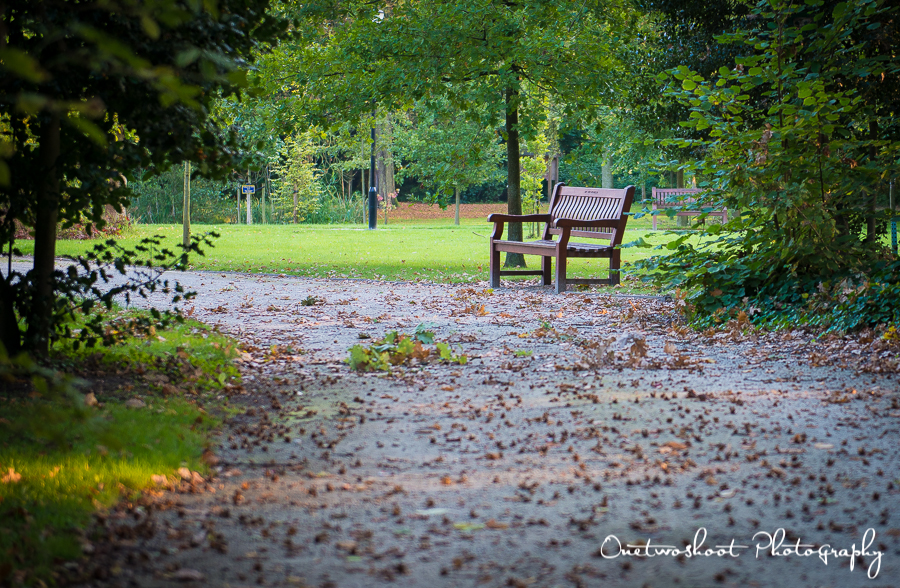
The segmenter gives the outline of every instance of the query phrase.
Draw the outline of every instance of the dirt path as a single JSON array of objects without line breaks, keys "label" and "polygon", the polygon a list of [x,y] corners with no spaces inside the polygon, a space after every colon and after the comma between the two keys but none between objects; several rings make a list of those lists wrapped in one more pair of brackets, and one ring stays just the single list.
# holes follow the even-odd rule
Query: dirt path
[{"label": "dirt path", "polygon": [[[816,367],[829,353],[800,333],[749,340],[736,331],[707,338],[676,327],[671,301],[575,293],[558,296],[535,286],[505,289],[491,295],[471,287],[303,279],[194,273],[174,276],[200,293],[193,315],[237,337],[248,352],[242,365],[246,393],[229,399],[237,411],[223,430],[215,479],[189,482],[111,514],[95,536],[96,586],[308,586],[312,587],[623,586],[894,586],[900,576],[900,477],[897,473],[900,399],[894,377],[834,366]],[[465,365],[435,363],[385,374],[354,374],[343,361],[350,346],[395,329],[410,332],[420,323],[430,323],[438,339],[459,344],[471,360]],[[897,354],[873,357],[866,346],[844,350],[874,370]],[[625,555],[626,544],[645,546],[631,549],[651,557]],[[655,545],[681,550],[665,556]]]}]

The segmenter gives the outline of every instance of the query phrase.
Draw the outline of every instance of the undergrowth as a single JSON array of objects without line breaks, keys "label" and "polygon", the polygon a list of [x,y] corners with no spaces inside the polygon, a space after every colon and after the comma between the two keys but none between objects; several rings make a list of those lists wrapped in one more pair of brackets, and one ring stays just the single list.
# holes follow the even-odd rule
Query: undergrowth
[{"label": "undergrowth", "polygon": [[771,329],[807,327],[822,332],[852,332],[867,328],[885,330],[900,323],[900,262],[887,263],[881,262],[865,275],[861,273],[833,276],[826,278],[786,279],[754,289],[749,284],[729,281],[721,276],[706,287],[698,287],[691,291],[676,290],[676,303],[693,326],[703,328],[722,324],[742,313],[756,326]]}]

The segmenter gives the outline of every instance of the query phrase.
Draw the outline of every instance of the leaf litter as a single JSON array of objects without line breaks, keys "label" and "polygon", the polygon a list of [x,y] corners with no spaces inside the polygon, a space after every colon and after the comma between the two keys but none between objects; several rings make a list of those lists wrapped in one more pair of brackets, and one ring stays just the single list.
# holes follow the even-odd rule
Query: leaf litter
[{"label": "leaf litter", "polygon": [[[629,585],[653,585],[658,576],[695,582],[776,585],[789,575],[820,582],[858,578],[859,573],[795,557],[776,570],[745,555],[739,565],[725,560],[606,560],[597,554],[605,537],[676,544],[689,543],[700,526],[709,530],[708,544],[749,541],[757,531],[785,528],[802,541],[849,545],[871,526],[886,547],[898,547],[900,523],[892,518],[900,493],[893,450],[900,407],[896,386],[898,342],[872,333],[818,338],[805,331],[764,333],[737,318],[717,331],[695,332],[680,324],[670,301],[611,297],[604,291],[558,295],[529,284],[491,292],[481,287],[240,277],[240,294],[221,291],[237,278],[205,278],[207,295],[238,308],[244,296],[263,300],[277,292],[281,302],[247,323],[239,312],[196,311],[240,340],[244,395],[234,390],[228,401],[233,410],[212,453],[217,461],[208,480],[188,472],[98,518],[91,532],[94,554],[66,572],[72,584],[169,579],[190,582],[300,586],[388,585],[404,578],[413,585],[588,585],[619,576]],[[411,361],[391,362],[391,371],[358,372],[345,362],[363,321],[374,345],[399,345],[404,331],[426,323],[431,342],[409,334]],[[454,341],[470,356],[466,365],[418,360],[414,347]],[[882,578],[898,572],[897,562],[883,560]]]}]

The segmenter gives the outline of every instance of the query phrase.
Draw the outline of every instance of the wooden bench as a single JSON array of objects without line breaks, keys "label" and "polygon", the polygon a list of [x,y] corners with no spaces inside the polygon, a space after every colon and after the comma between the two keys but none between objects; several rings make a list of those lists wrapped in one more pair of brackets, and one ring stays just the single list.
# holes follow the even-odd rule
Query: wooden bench
[{"label": "wooden bench", "polygon": [[[704,206],[701,200],[696,197],[697,194],[701,194],[704,190],[692,188],[687,189],[685,188],[663,189],[652,187],[652,211],[669,208],[687,206],[695,206],[698,210],[680,210],[676,212],[676,216],[694,216],[702,214],[707,214],[710,216],[719,216],[724,224],[727,222],[727,209],[704,211],[698,209]],[[657,230],[657,215],[652,215],[652,226],[653,230]]]},{"label": "wooden bench", "polygon": [[[549,285],[551,278],[551,259],[556,258],[556,293],[565,292],[568,283],[614,285],[619,283],[620,251],[617,246],[621,244],[635,190],[634,185],[621,189],[608,189],[566,186],[557,182],[551,196],[548,214],[521,215],[491,214],[487,220],[494,223],[494,230],[490,240],[490,282],[492,288],[499,288],[501,275],[541,275],[543,285]],[[605,258],[609,260],[609,279],[566,279],[567,258]],[[510,222],[546,222],[542,240],[523,242],[503,240],[504,224]],[[542,256],[542,270],[501,270],[501,252],[510,252]],[[570,238],[600,239],[607,243],[573,242]]]}]

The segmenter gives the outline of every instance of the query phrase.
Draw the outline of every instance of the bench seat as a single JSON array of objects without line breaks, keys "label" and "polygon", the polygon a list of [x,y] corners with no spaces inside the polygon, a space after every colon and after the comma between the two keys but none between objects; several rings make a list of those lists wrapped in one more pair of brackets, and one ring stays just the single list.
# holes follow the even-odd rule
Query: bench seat
[{"label": "bench seat", "polygon": [[[606,189],[568,186],[559,182],[553,189],[548,214],[515,215],[491,214],[487,221],[495,223],[490,242],[490,280],[492,288],[499,288],[501,276],[541,275],[544,286],[551,284],[552,260],[556,259],[556,292],[560,293],[565,291],[569,283],[614,285],[619,283],[620,255],[619,250],[635,189],[633,185],[622,189]],[[609,278],[604,279],[571,279],[566,277],[567,260],[569,258],[606,258],[610,260]],[[523,242],[501,239],[506,222],[545,222],[543,239]],[[500,266],[500,252],[542,256],[541,270],[503,270]],[[584,238],[606,242],[583,242]]]}]

